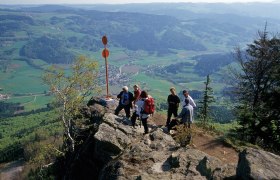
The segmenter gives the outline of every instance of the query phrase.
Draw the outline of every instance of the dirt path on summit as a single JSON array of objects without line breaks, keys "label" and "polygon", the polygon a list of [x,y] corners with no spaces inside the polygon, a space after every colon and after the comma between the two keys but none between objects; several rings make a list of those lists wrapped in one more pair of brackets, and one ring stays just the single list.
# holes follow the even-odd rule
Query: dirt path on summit
[{"label": "dirt path on summit", "polygon": [[[222,161],[226,163],[232,163],[237,164],[238,162],[238,152],[234,149],[225,145],[224,143],[219,140],[219,136],[216,136],[205,133],[202,129],[194,126],[193,129],[195,133],[194,133],[192,142],[192,146],[197,149],[210,155],[216,157]],[[165,125],[166,121],[166,117],[164,115],[158,114],[154,114],[154,115],[149,121],[150,124],[154,123],[157,125]]]},{"label": "dirt path on summit", "polygon": [[210,155],[218,158],[224,162],[227,163],[233,163],[237,164],[238,162],[238,152],[234,149],[230,147],[225,146],[219,139],[219,137],[215,137],[204,132],[200,129],[197,128],[196,130],[196,134],[194,136],[193,140],[193,144],[195,148],[200,150]]}]

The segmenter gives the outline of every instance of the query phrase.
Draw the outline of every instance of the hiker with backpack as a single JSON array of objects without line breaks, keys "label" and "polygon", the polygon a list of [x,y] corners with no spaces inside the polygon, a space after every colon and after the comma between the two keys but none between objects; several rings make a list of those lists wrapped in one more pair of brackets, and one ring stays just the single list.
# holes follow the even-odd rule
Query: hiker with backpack
[{"label": "hiker with backpack", "polygon": [[166,123],[166,127],[170,126],[169,125],[172,114],[173,114],[175,118],[176,117],[178,116],[178,109],[180,102],[180,98],[176,95],[176,91],[174,87],[171,87],[170,90],[171,94],[169,95],[167,99],[168,105],[167,119]]},{"label": "hiker with backpack", "polygon": [[[191,128],[191,124],[192,124],[194,119],[193,118],[193,107],[190,103],[189,99],[187,97],[184,101],[184,105],[180,113],[176,118],[172,120],[168,127],[168,131],[170,131],[174,126],[179,124],[183,124],[189,128]],[[180,119],[181,117],[181,121],[178,121],[178,119]]]},{"label": "hiker with backpack", "polygon": [[[143,125],[144,129],[144,134],[148,134],[149,133],[148,128],[147,121],[151,114],[153,114],[155,109],[154,99],[149,95],[148,94],[146,91],[142,91],[140,95],[140,99],[136,102],[137,109],[137,113],[139,116]],[[133,123],[135,126],[135,121]]]},{"label": "hiker with backpack", "polygon": [[130,108],[132,108],[133,95],[132,93],[128,91],[128,87],[127,86],[123,86],[122,90],[117,96],[120,100],[119,99],[119,104],[115,110],[115,115],[118,115],[121,110],[124,109],[126,114],[126,118],[129,118],[130,116]]}]

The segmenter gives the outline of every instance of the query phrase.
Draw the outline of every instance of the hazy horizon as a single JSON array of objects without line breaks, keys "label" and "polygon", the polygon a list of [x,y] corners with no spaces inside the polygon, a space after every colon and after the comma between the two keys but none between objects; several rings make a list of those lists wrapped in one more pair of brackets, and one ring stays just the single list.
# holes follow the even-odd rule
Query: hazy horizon
[{"label": "hazy horizon", "polygon": [[276,3],[280,2],[279,0],[132,0],[112,0],[104,2],[104,0],[96,0],[93,2],[90,0],[82,0],[78,1],[74,0],[47,0],[42,3],[41,1],[35,0],[15,0],[12,2],[9,0],[1,0],[0,4],[7,5],[14,5],[33,4],[82,4],[121,4],[140,3],[177,3],[181,2],[182,3],[252,3],[256,2],[257,3]]}]

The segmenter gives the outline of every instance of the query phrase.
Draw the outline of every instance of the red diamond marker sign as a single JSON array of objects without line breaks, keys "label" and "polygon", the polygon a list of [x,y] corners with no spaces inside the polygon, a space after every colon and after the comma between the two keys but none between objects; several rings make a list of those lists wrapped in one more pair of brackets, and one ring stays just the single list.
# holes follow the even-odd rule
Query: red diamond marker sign
[{"label": "red diamond marker sign", "polygon": [[109,50],[108,49],[104,49],[102,52],[102,56],[105,58],[108,58],[109,56]]},{"label": "red diamond marker sign", "polygon": [[103,36],[102,39],[103,44],[106,45],[107,45],[107,43],[108,41],[106,36]]}]

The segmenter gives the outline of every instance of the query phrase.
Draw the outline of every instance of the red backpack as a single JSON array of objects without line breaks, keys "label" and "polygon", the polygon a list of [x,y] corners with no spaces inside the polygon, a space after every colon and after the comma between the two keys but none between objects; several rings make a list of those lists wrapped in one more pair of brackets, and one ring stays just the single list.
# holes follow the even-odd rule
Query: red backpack
[{"label": "red backpack", "polygon": [[144,102],[144,106],[143,111],[145,114],[153,114],[155,110],[155,108],[154,99],[152,97],[148,97]]}]

